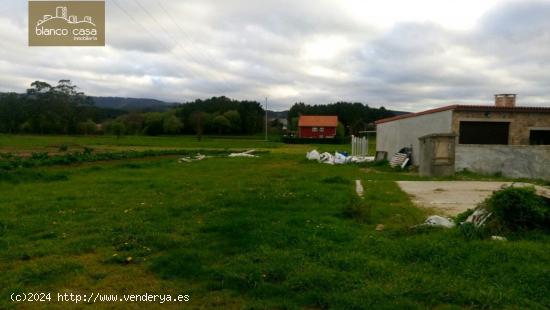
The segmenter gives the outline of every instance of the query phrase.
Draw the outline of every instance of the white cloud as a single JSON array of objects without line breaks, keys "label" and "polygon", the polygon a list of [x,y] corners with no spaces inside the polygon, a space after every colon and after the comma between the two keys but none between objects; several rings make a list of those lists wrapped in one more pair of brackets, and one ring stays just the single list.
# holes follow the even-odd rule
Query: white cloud
[{"label": "white cloud", "polygon": [[459,1],[425,0],[406,1],[398,0],[352,0],[350,1],[342,1],[342,4],[350,15],[354,18],[384,28],[391,28],[395,23],[410,22],[420,22],[418,23],[430,22],[442,25],[449,29],[458,30],[465,30],[474,27],[478,20],[485,12],[494,7],[501,1],[497,0],[463,0]]},{"label": "white cloud", "polygon": [[[10,14],[0,14],[0,91],[23,91],[33,81],[38,79],[53,82],[68,77],[89,94],[156,98],[179,102],[223,94],[235,98],[261,101],[268,95],[271,107],[284,110],[297,101],[319,104],[342,100],[363,102],[375,106],[383,105],[393,109],[417,110],[453,103],[490,103],[495,92],[518,92],[521,104],[549,105],[550,55],[550,3],[546,1],[465,0],[461,1],[419,0],[415,1],[379,0],[267,0],[263,1],[241,0],[211,1],[203,0],[115,0],[126,12],[121,11],[112,1],[107,1],[107,46],[98,48],[32,48],[27,46],[27,2],[16,0],[3,0],[4,7]],[[167,15],[165,9],[173,16],[174,21]],[[145,13],[136,1],[147,9]]]}]

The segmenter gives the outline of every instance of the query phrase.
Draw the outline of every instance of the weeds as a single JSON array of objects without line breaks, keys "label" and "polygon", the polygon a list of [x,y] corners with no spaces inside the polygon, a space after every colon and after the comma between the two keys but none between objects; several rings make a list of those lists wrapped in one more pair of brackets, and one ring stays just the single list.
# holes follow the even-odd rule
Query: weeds
[{"label": "weeds", "polygon": [[483,239],[487,237],[487,232],[485,228],[483,227],[477,227],[475,224],[467,222],[461,224],[457,226],[457,228],[461,236],[465,238],[466,240]]},{"label": "weeds", "polygon": [[371,211],[365,201],[355,196],[349,200],[349,201],[343,209],[342,213],[343,213],[344,217],[356,220],[356,221],[366,223],[371,223]]}]

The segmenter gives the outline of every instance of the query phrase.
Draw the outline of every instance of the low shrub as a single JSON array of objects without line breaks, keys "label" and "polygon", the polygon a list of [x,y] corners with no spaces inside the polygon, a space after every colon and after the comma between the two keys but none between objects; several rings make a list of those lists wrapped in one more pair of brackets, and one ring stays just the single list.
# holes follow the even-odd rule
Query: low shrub
[{"label": "low shrub", "polygon": [[68,149],[68,145],[66,144],[61,144],[59,147],[59,151],[62,152],[66,152]]},{"label": "low shrub", "polygon": [[362,200],[357,197],[352,197],[349,201],[345,206],[342,211],[343,215],[347,218],[354,219],[360,222],[369,222],[371,216],[369,207]]},{"label": "low shrub", "polygon": [[550,217],[550,206],[544,200],[544,199],[536,194],[535,188],[531,187],[508,187],[496,192],[484,202],[485,207],[492,213],[496,221],[505,228],[514,231],[519,231],[543,227],[548,221]]}]

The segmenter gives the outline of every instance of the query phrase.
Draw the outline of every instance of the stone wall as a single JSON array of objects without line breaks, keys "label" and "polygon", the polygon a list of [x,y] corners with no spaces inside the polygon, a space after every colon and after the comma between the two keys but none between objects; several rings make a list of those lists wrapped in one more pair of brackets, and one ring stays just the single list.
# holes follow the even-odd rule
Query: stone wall
[{"label": "stone wall", "polygon": [[536,113],[516,112],[512,113],[506,112],[477,112],[453,111],[452,132],[459,136],[460,121],[493,121],[510,122],[509,143],[511,145],[529,145],[530,129],[545,128],[550,129],[550,118],[549,114],[543,113]]},{"label": "stone wall", "polygon": [[467,169],[471,171],[483,174],[490,174],[501,173],[505,176],[517,178],[526,178],[550,180],[550,146],[532,146],[526,145],[522,146],[508,145],[459,145],[456,146],[455,160],[456,159],[455,167],[457,171]]}]

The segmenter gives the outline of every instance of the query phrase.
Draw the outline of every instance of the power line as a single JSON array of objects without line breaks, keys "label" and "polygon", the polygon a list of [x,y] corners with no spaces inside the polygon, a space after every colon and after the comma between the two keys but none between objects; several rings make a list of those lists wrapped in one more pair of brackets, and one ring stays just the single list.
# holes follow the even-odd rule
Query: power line
[{"label": "power line", "polygon": [[[133,0],[145,14],[157,24],[162,30],[176,45],[176,46],[181,47],[181,48],[185,54],[195,62],[200,64],[202,62],[196,58],[186,47],[186,46],[180,43],[178,39],[173,36],[170,31],[169,31],[159,22],[157,18],[153,15],[137,0]],[[211,75],[212,79],[216,81],[220,81],[219,80],[215,75]],[[228,85],[227,84],[222,78],[221,83]],[[222,89],[223,90],[223,86]],[[223,95],[223,91],[222,92]]]},{"label": "power line", "polygon": [[176,56],[170,49],[169,47],[165,46],[165,44],[160,40],[148,29],[140,23],[130,15],[121,7],[117,1],[118,0],[112,0],[113,3],[134,23],[141,28],[146,32],[154,39],[164,48],[170,53],[171,53]]},{"label": "power line", "polygon": [[[155,0],[156,3],[161,9],[169,18],[176,27],[177,27],[181,34],[183,34],[191,43],[189,44],[193,44],[192,41],[193,41],[191,37],[187,33],[179,24],[173,16],[164,6],[161,1]],[[203,55],[210,64],[210,65],[214,66],[216,65],[216,61],[214,59],[210,54],[208,50],[205,50],[203,54]]]},{"label": "power line", "polygon": [[[178,29],[188,40],[192,42],[193,40],[189,34],[184,30],[176,20],[172,14],[170,14],[170,11],[166,9],[162,3],[162,1],[156,0],[155,1],[155,2],[168,17],[174,24]],[[206,57],[213,63],[215,62],[214,57],[207,51],[209,50],[205,50],[203,55]],[[267,105],[267,97],[266,99],[266,107]]]},{"label": "power line", "polygon": [[[191,37],[179,24],[170,12],[164,6],[161,1],[157,0],[155,0],[156,3],[161,9],[169,18],[176,26],[179,30],[189,41],[193,41]],[[205,59],[213,66],[215,66],[215,61],[214,59],[206,49],[204,54],[204,56],[208,58],[209,59]],[[266,98],[266,112],[267,110],[267,96]],[[266,140],[267,138],[267,130],[266,131]],[[267,124],[266,127],[267,128]]]}]

